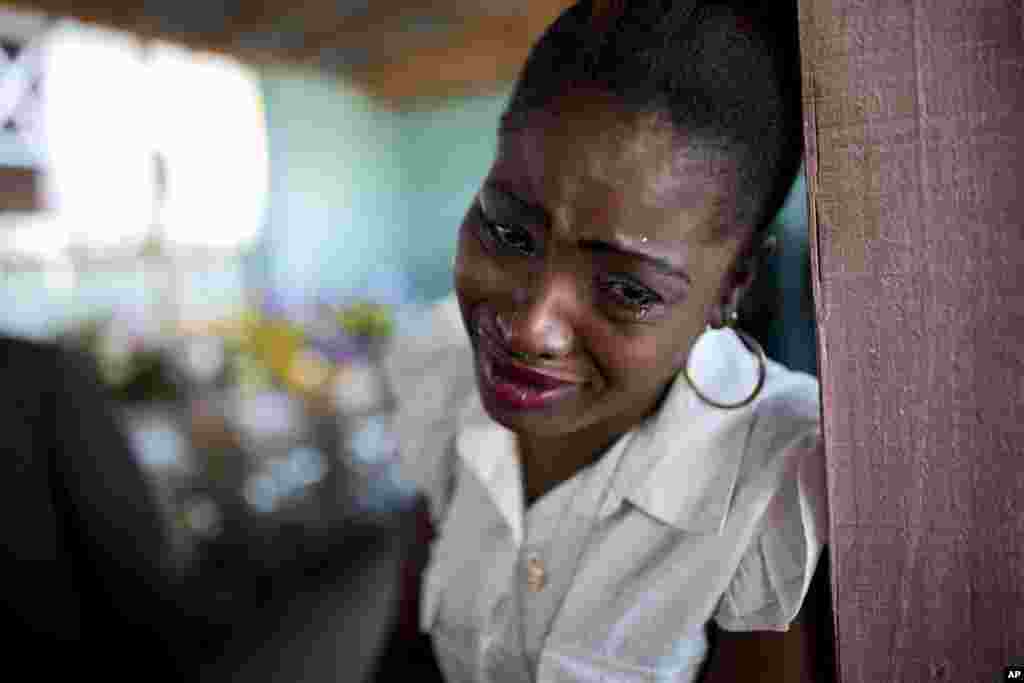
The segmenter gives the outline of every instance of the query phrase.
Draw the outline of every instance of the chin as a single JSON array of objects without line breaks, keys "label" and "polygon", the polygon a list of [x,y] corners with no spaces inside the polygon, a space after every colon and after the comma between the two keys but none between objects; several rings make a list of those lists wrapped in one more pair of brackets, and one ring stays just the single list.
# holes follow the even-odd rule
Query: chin
[{"label": "chin", "polygon": [[564,418],[552,416],[526,415],[510,415],[506,412],[496,410],[485,402],[484,407],[489,416],[500,425],[520,436],[527,436],[542,439],[554,439],[570,435],[579,430],[565,422]]}]

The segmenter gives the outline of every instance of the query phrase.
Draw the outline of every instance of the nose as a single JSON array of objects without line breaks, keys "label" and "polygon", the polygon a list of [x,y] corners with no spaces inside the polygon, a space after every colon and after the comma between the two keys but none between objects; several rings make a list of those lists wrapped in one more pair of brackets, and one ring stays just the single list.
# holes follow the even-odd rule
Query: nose
[{"label": "nose", "polygon": [[520,293],[515,299],[512,309],[496,314],[496,323],[506,348],[515,353],[538,357],[547,360],[555,360],[566,357],[572,352],[575,338],[570,312],[575,300],[574,287],[569,280],[554,276],[542,278],[533,293]]}]

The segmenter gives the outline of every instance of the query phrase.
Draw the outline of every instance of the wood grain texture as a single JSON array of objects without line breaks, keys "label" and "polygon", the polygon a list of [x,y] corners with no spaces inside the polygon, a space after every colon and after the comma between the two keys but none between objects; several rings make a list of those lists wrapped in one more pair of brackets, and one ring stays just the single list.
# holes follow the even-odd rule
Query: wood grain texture
[{"label": "wood grain texture", "polygon": [[504,91],[516,76],[534,40],[573,0],[536,0],[507,4],[469,0],[444,0],[428,3],[400,0],[366,3],[339,3],[332,0],[307,0],[297,3],[281,0],[259,3],[220,0],[205,11],[189,10],[175,0],[119,0],[103,3],[92,0],[15,0],[14,6],[55,16],[74,16],[83,21],[116,27],[146,38],[159,38],[184,43],[192,48],[229,54],[252,64],[282,64],[333,71],[388,105],[399,105],[413,99],[491,94]]},{"label": "wood grain texture", "polygon": [[534,42],[550,22],[556,18],[561,9],[550,2],[547,11],[537,10],[525,16],[481,18],[450,34],[443,43],[411,49],[393,59],[372,64],[368,68],[355,70],[352,75],[354,82],[370,94],[391,105],[400,106],[402,102],[416,98],[442,98],[464,95],[487,94],[504,91],[517,76]]},{"label": "wood grain texture", "polygon": [[810,209],[825,430],[828,453],[838,665],[841,683],[999,680],[1005,664],[1024,661],[1024,29],[1018,0],[973,0],[961,3],[930,3],[923,0],[801,0],[801,19]]}]

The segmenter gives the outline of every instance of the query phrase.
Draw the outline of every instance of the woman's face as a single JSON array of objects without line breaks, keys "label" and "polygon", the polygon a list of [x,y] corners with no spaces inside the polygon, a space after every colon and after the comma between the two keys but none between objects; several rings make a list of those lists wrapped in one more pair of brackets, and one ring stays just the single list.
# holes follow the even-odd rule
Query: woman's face
[{"label": "woman's face", "polygon": [[563,97],[516,128],[501,130],[497,158],[460,228],[454,285],[475,352],[478,384],[485,408],[495,420],[517,433],[552,439],[592,429],[613,435],[629,429],[649,414],[684,361],[694,340],[738,286],[732,267],[740,240],[715,238],[731,214],[734,177],[730,162],[672,132],[662,117],[629,113],[606,94],[577,92]]}]

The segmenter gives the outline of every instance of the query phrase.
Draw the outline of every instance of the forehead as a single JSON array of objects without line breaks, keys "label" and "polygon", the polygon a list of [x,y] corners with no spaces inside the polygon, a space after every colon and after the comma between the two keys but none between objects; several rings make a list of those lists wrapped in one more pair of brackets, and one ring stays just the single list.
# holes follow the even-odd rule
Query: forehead
[{"label": "forehead", "polygon": [[503,127],[499,137],[498,157],[489,177],[549,212],[553,222],[571,223],[581,212],[594,214],[618,229],[640,226],[663,239],[694,237],[704,240],[717,235],[734,197],[735,164],[722,149],[674,129],[666,114],[633,112],[618,103],[612,96],[591,91],[564,96],[547,107],[518,118],[516,127]]}]

